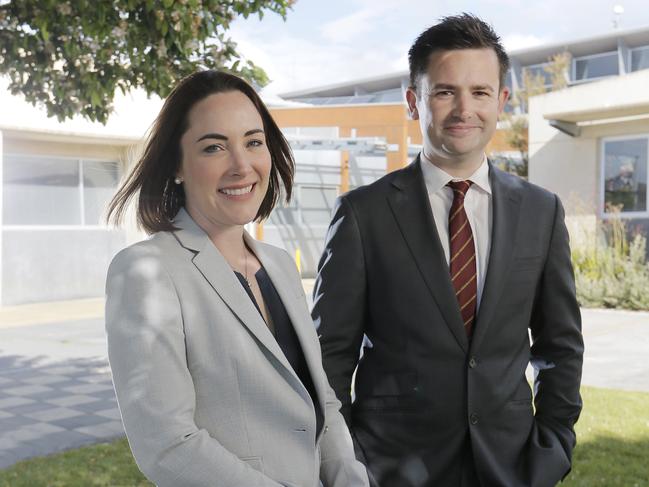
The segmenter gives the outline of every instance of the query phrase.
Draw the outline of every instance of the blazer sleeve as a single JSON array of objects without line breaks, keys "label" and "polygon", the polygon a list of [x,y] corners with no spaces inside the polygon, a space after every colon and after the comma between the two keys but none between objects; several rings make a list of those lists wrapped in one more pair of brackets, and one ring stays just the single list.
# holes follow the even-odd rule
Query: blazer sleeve
[{"label": "blazer sleeve", "polygon": [[559,199],[555,195],[555,214],[548,252],[537,294],[530,326],[532,338],[531,363],[535,371],[535,425],[529,444],[529,462],[530,486],[553,486],[570,471],[571,457],[576,441],[574,426],[582,408],[580,388],[584,347],[581,329],[581,317],[577,301],[568,234],[564,221],[564,211]]},{"label": "blazer sleeve", "polygon": [[363,248],[360,231],[354,210],[343,195],[337,201],[332,221],[328,230],[324,249],[318,268],[313,297],[312,317],[319,334],[323,357],[323,365],[330,383],[337,397],[342,403],[341,412],[347,423],[351,427],[351,397],[352,377],[358,362],[365,326],[366,304],[366,275]]},{"label": "blazer sleeve", "polygon": [[277,487],[281,485],[256,470],[227,450],[203,429],[199,429],[194,421],[195,401],[195,389],[188,369],[181,306],[173,281],[163,265],[164,256],[155,254],[155,250],[134,246],[119,253],[110,265],[107,280],[106,324],[109,360],[120,411],[129,443],[138,466],[147,477],[159,487],[218,487]]},{"label": "blazer sleeve", "polygon": [[369,481],[365,466],[356,459],[352,439],[344,419],[340,412],[341,405],[329,383],[325,378],[327,393],[326,401],[325,424],[326,429],[323,434],[320,446],[321,457],[320,474],[324,487],[369,487]]}]

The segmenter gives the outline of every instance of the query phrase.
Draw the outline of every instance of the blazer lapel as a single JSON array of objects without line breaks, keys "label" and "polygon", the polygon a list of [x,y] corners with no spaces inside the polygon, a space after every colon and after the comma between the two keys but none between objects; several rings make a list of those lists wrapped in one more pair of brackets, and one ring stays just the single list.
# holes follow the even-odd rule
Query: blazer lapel
[{"label": "blazer lapel", "polygon": [[[299,301],[304,300],[304,296],[295,289],[290,277],[294,272],[283,269],[278,260],[268,253],[266,247],[244,232],[246,242],[256,255],[264,267],[280,297],[294,328],[302,349],[315,389],[321,410],[325,412],[326,391],[320,358],[317,348],[319,345],[305,326],[313,326],[310,315],[306,312],[307,308]],[[308,392],[302,384],[301,391],[305,398],[311,398]]]},{"label": "blazer lapel", "polygon": [[193,220],[185,210],[181,209],[173,223],[179,230],[173,233],[182,245],[195,253],[192,262],[233,313],[261,344],[298,380],[296,375],[271,332],[227,262],[205,233]]},{"label": "blazer lapel", "polygon": [[462,349],[466,352],[469,345],[455,294],[452,285],[449,270],[436,228],[420,165],[421,161],[419,157],[393,180],[394,191],[388,195],[388,201],[397,223],[430,293],[433,297],[448,326]]},{"label": "blazer lapel", "polygon": [[490,164],[490,180],[492,188],[492,204],[493,218],[490,253],[480,307],[478,311],[475,330],[472,342],[472,348],[478,347],[484,338],[503,290],[516,244],[516,240],[521,196],[521,183],[516,177],[504,173]]}]

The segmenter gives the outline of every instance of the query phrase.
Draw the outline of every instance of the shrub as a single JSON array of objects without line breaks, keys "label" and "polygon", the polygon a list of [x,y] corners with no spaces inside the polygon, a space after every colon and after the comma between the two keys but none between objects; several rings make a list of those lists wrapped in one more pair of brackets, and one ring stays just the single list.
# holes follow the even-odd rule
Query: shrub
[{"label": "shrub", "polygon": [[572,250],[572,258],[575,274],[578,301],[582,306],[591,307],[620,308],[634,310],[649,310],[649,267],[646,257],[646,236],[637,233],[630,238],[625,222],[620,218],[618,209],[611,218],[598,224],[598,227],[590,239],[582,239]]}]

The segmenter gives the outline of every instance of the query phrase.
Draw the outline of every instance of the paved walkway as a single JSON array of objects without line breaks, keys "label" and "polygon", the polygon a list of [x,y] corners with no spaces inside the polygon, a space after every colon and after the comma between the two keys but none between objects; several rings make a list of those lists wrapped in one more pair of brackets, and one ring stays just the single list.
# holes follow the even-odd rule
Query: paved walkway
[{"label": "paved walkway", "polygon": [[71,448],[113,439],[124,434],[116,402],[107,361],[105,341],[103,337],[103,319],[99,319],[6,328],[0,328],[0,468],[6,467],[22,459],[44,455]]},{"label": "paved walkway", "polygon": [[[101,300],[77,302],[0,309],[0,468],[4,468],[22,459],[54,453],[58,451],[109,440],[124,435],[113,391],[108,367]],[[649,391],[649,362],[645,359],[649,352],[649,314],[600,310],[583,310],[586,351],[583,380],[584,385],[632,390]],[[304,281],[305,288],[310,291],[313,281]]]}]

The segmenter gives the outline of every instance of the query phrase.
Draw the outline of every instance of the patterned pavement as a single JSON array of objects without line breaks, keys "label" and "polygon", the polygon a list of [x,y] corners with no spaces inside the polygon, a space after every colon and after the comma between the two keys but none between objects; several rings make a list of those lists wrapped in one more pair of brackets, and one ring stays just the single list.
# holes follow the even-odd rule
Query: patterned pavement
[{"label": "patterned pavement", "polygon": [[[70,314],[68,320],[47,323],[43,318],[35,319],[32,324],[22,318],[11,323],[0,308],[0,468],[5,468],[20,460],[114,439],[124,434],[113,390],[108,366],[102,309],[98,308],[95,317]],[[583,379],[583,385],[642,391],[649,391],[649,362],[645,359],[649,346],[649,313],[639,313],[604,310],[582,310],[586,348]]]},{"label": "patterned pavement", "polygon": [[[36,456],[41,456],[72,448],[114,439],[124,434],[105,353],[97,353],[106,347],[97,346],[103,339],[103,319],[69,323],[0,329],[0,468],[5,468],[20,460]],[[10,345],[11,355],[4,349],[4,344]],[[96,356],[82,357],[90,352]],[[43,348],[47,348],[49,353],[45,354]]]}]

